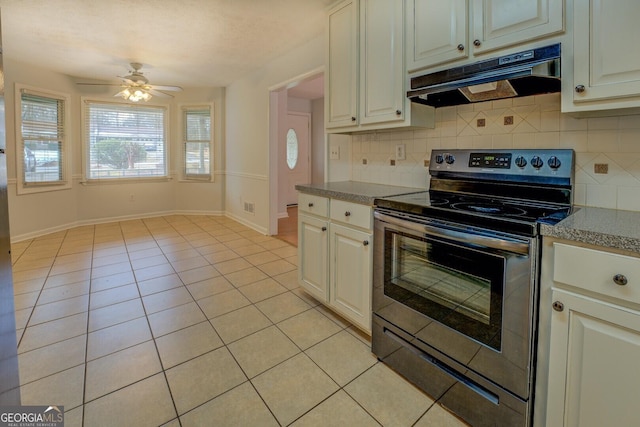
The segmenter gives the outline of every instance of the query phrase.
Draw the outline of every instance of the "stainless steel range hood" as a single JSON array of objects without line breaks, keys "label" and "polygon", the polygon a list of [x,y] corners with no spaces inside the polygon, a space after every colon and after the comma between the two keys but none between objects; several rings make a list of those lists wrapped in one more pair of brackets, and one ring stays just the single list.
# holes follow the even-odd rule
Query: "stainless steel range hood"
[{"label": "stainless steel range hood", "polygon": [[525,51],[434,73],[413,77],[410,81],[411,90],[406,93],[411,101],[437,107],[458,105],[504,98],[533,95],[560,91],[560,43],[549,46]]}]

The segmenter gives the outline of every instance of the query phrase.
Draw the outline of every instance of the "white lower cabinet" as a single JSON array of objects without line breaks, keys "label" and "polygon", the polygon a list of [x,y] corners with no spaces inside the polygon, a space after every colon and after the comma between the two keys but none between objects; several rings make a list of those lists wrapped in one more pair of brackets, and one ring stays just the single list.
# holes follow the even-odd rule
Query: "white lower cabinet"
[{"label": "white lower cabinet", "polygon": [[328,266],[327,262],[328,248],[328,221],[307,215],[298,214],[298,245],[299,249],[298,272],[300,285],[315,297],[321,300],[327,300],[329,296],[329,290],[327,278],[327,274]]},{"label": "white lower cabinet", "polygon": [[637,297],[640,286],[640,258],[556,242],[553,246],[554,256],[553,285],[551,295],[552,306],[550,324],[548,390],[546,398],[546,426],[640,426],[640,412],[636,407],[640,393],[640,308]]},{"label": "white lower cabinet", "polygon": [[298,239],[298,282],[301,287],[324,304],[366,332],[371,333],[372,255],[372,210],[370,206],[315,196],[299,193]]},{"label": "white lower cabinet", "polygon": [[330,249],[331,259],[329,268],[330,274],[330,290],[329,303],[335,310],[367,331],[371,331],[371,300],[372,266],[372,234],[336,224],[330,224]]},{"label": "white lower cabinet", "polygon": [[640,313],[566,291],[553,290],[554,304],[563,304],[563,311],[554,311],[551,326],[551,352],[549,375],[549,387],[546,426],[600,427],[605,426],[640,426],[640,412],[636,407],[640,393],[640,370],[638,366],[640,359]]}]

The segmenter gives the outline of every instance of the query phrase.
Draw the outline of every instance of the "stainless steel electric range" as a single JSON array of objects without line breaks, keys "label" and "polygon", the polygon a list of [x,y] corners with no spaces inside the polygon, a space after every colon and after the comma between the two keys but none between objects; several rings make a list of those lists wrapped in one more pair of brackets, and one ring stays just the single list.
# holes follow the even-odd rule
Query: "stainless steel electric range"
[{"label": "stainless steel electric range", "polygon": [[374,255],[372,348],[377,357],[420,387],[446,407],[474,426],[527,426],[532,422],[537,326],[540,235],[540,222],[556,223],[571,214],[574,167],[573,150],[434,150],[431,155],[429,192],[377,199],[374,214]]}]

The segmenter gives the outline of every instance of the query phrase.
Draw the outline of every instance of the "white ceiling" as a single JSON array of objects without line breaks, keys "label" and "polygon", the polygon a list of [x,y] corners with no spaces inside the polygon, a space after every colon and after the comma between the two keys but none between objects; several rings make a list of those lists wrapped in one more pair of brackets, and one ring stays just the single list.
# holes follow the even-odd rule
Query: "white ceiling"
[{"label": "white ceiling", "polygon": [[4,57],[83,79],[119,82],[116,76],[123,76],[130,70],[129,62],[143,63],[142,71],[152,84],[188,87],[211,87],[224,86],[260,68],[273,59],[323,33],[327,7],[336,0],[0,0]]}]

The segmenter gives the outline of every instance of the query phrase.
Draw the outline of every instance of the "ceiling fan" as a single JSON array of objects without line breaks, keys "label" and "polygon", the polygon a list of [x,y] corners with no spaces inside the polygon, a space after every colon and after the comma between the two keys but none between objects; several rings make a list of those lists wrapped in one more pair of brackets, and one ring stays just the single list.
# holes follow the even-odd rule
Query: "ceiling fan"
[{"label": "ceiling fan", "polygon": [[[168,91],[182,91],[182,88],[178,86],[155,85],[151,85],[146,77],[141,73],[142,64],[134,62],[129,64],[132,69],[127,76],[119,76],[122,80],[122,84],[118,85],[123,89],[114,95],[116,97],[121,97],[126,100],[134,102],[142,101],[148,101],[153,96],[168,98],[173,96],[163,92]],[[93,85],[116,86],[115,84],[103,83],[77,83],[80,85]]]}]

